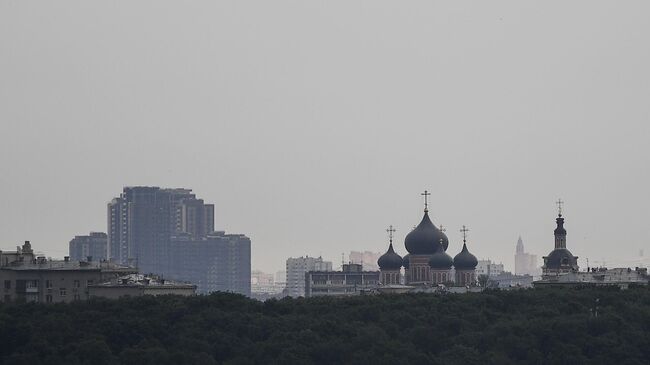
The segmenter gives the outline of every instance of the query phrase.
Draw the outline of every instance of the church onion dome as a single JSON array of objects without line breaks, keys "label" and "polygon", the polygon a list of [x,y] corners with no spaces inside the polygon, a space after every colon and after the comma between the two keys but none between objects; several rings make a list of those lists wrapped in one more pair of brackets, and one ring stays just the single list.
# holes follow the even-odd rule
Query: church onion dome
[{"label": "church onion dome", "polygon": [[478,261],[476,257],[468,251],[466,244],[464,243],[463,247],[461,252],[455,256],[453,260],[453,264],[456,270],[474,270],[478,264]]},{"label": "church onion dome", "polygon": [[573,256],[569,250],[565,248],[556,248],[546,257],[545,261],[545,265],[547,269],[559,269],[563,267],[577,267],[577,257]]},{"label": "church onion dome", "polygon": [[403,262],[402,257],[395,253],[392,243],[391,243],[387,252],[380,257],[377,262],[378,265],[381,270],[400,270],[402,266]]},{"label": "church onion dome", "polygon": [[419,225],[406,236],[405,241],[405,246],[408,252],[414,255],[430,255],[435,253],[441,245],[442,241],[442,248],[446,251],[448,244],[448,237],[432,223],[430,219],[427,211],[426,211]]},{"label": "church onion dome", "polygon": [[410,254],[406,254],[402,259],[402,264],[405,269],[409,269],[410,259]]},{"label": "church onion dome", "polygon": [[429,265],[432,269],[436,270],[447,270],[451,269],[451,268],[454,263],[453,259],[443,250],[439,249],[436,253],[432,255],[429,261]]}]

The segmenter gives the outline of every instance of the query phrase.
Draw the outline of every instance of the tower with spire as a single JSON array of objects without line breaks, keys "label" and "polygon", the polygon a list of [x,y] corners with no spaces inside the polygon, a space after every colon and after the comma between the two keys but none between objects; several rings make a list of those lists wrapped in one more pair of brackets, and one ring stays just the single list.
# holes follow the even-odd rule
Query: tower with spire
[{"label": "tower with spire", "polygon": [[521,236],[519,236],[516,246],[515,261],[515,275],[522,275],[539,276],[541,272],[538,263],[538,259],[537,255],[532,254],[525,252],[524,244]]},{"label": "tower with spire", "polygon": [[550,255],[544,257],[543,275],[546,276],[558,275],[563,273],[574,272],[578,271],[579,269],[577,262],[578,257],[573,255],[567,248],[567,242],[566,240],[567,232],[564,226],[565,221],[562,212],[563,202],[560,198],[557,202],[558,208],[558,216],[556,219],[556,228],[554,232],[555,239],[554,248],[549,254]]}]

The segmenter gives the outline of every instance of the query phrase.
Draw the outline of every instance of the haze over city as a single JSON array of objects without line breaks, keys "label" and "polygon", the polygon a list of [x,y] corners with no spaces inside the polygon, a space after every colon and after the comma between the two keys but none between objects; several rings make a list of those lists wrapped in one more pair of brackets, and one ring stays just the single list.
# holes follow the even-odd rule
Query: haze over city
[{"label": "haze over city", "polygon": [[253,268],[272,272],[282,269],[287,256],[320,255],[336,263],[351,250],[386,251],[386,226],[396,226],[396,250],[404,255],[403,238],[422,218],[422,190],[431,190],[430,212],[433,223],[446,226],[452,253],[462,246],[460,227],[467,224],[473,254],[512,266],[515,245],[520,234],[528,251],[543,256],[553,248],[557,198],[563,198],[569,246],[580,259],[626,265],[649,247],[650,185],[650,103],[650,54],[646,2],[582,1],[543,3],[500,1],[472,4],[417,1],[407,7],[388,1],[310,3],[301,1],[199,2],[143,1],[123,6],[107,3],[74,2],[74,8],[58,3],[5,1],[0,4],[0,191],[0,249],[10,249],[28,239],[48,256],[63,257],[74,234],[106,230],[106,204],[126,186],[187,187],[215,206],[215,228],[250,236]]}]

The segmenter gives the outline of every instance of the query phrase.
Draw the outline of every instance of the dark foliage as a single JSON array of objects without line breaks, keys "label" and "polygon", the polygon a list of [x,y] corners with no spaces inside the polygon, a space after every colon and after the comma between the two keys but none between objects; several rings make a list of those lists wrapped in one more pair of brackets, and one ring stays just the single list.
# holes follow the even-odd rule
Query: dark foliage
[{"label": "dark foliage", "polygon": [[[117,300],[95,300],[70,304],[0,304],[0,364],[139,364],[335,364],[339,363],[368,364],[624,364],[650,364],[650,288],[638,287],[622,291],[612,288],[554,289],[506,291],[488,291],[478,294],[452,295],[431,295],[427,294],[272,300],[262,303],[238,295],[218,293],[208,296],[186,297],[146,297]],[[594,316],[597,298],[598,316]]]}]

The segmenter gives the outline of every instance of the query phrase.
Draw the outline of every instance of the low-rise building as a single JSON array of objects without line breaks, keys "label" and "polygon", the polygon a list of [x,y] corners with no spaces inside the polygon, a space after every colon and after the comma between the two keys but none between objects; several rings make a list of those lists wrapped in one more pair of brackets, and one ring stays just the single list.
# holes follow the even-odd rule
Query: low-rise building
[{"label": "low-rise building", "polygon": [[497,264],[492,262],[492,261],[488,259],[486,260],[478,260],[478,264],[476,268],[476,273],[477,277],[483,275],[490,277],[494,277],[499,275],[504,272],[504,265],[501,263]]},{"label": "low-rise building", "polygon": [[0,251],[0,283],[2,283],[2,298],[4,302],[16,301],[54,303],[59,302],[71,302],[77,300],[84,300],[88,298],[88,287],[94,284],[104,282],[113,278],[137,272],[135,268],[121,266],[105,261],[73,261],[67,257],[63,260],[51,260],[44,257],[35,257],[30,244],[27,240],[22,247],[17,247],[17,251],[5,252]]},{"label": "low-rise building", "polygon": [[578,286],[582,286],[586,285],[595,286],[603,286],[612,285],[626,288],[630,285],[650,285],[650,279],[647,268],[640,268],[615,268],[611,269],[603,268],[592,268],[585,271],[578,271],[566,273],[558,273],[554,275],[544,275],[542,280],[533,282],[533,287]]},{"label": "low-rise building", "polygon": [[528,288],[532,287],[534,277],[530,275],[514,275],[509,272],[503,272],[498,275],[490,276],[486,286],[492,288],[499,288],[503,289],[514,288]]},{"label": "low-rise building", "polygon": [[365,293],[369,293],[377,288],[379,281],[380,271],[363,271],[362,265],[358,264],[344,264],[341,271],[310,271],[305,274],[305,297],[334,295],[338,296],[355,295]]},{"label": "low-rise building", "polygon": [[99,297],[114,299],[122,297],[134,297],[148,295],[156,296],[161,295],[173,295],[188,296],[195,295],[196,291],[196,285],[185,283],[181,283],[163,279],[156,276],[147,276],[140,274],[131,274],[125,276],[117,277],[105,282],[91,285],[88,286],[88,293],[90,298]]}]

